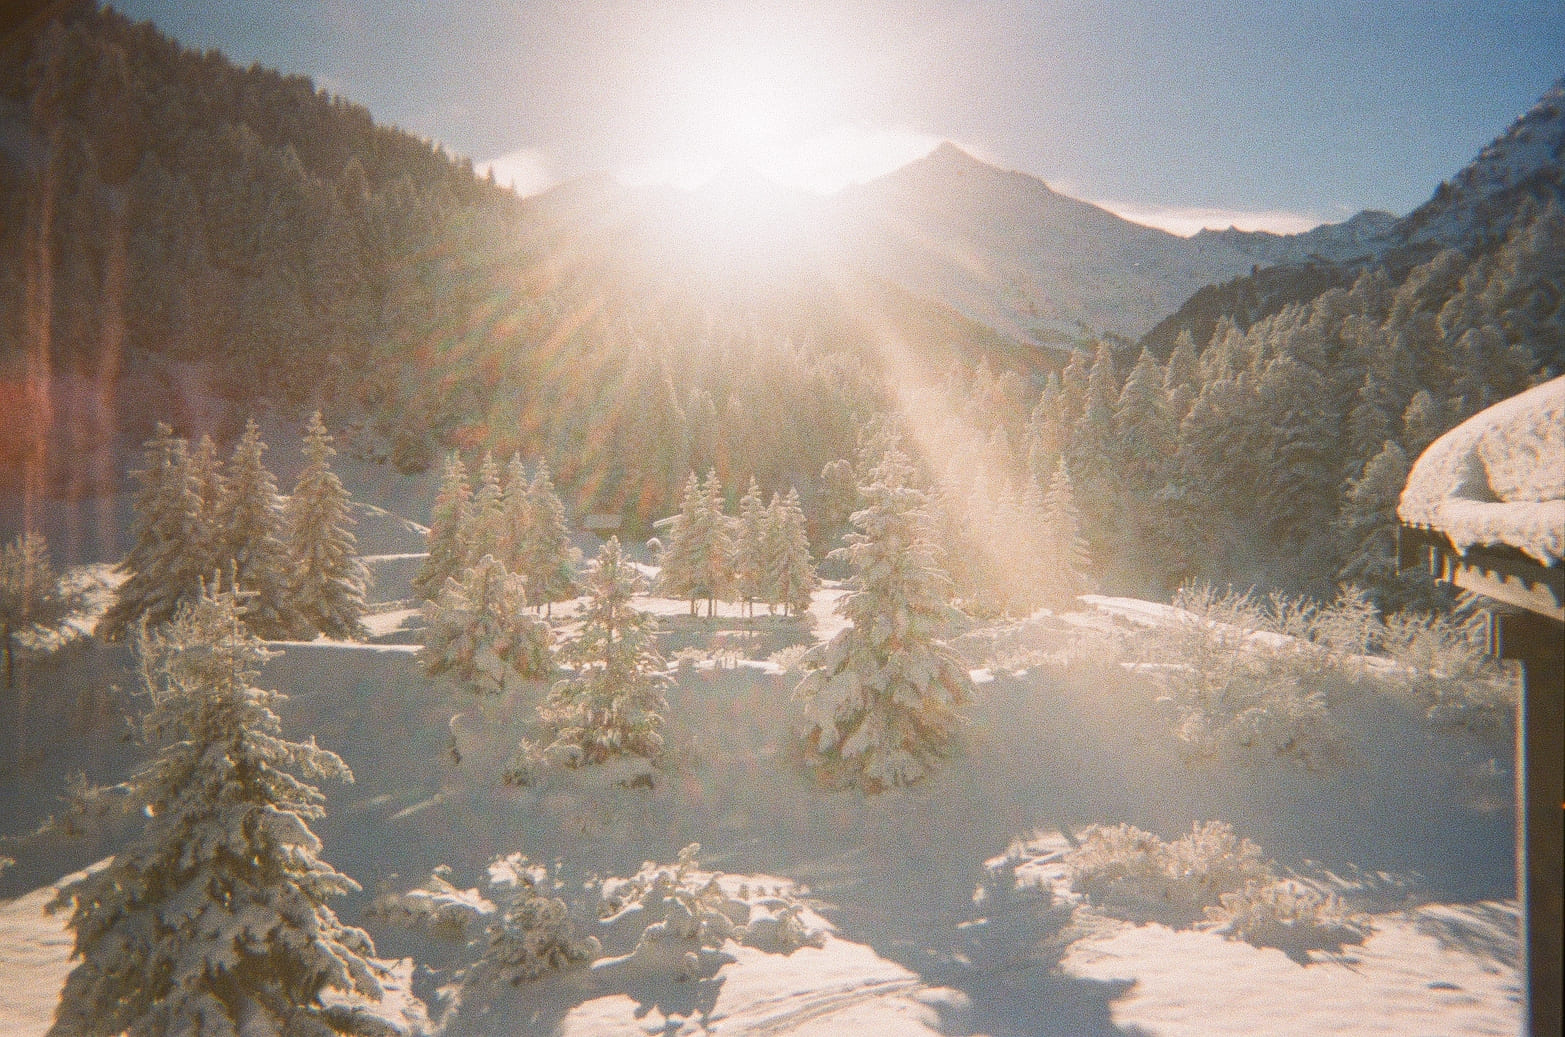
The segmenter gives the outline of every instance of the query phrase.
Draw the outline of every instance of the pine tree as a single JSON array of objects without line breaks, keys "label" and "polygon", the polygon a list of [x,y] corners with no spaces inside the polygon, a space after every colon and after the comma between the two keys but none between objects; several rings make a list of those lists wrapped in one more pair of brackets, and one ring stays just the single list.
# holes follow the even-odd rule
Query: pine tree
[{"label": "pine tree", "polygon": [[702,594],[699,576],[697,535],[700,528],[700,513],[705,504],[695,472],[690,472],[683,489],[679,514],[673,517],[659,559],[660,571],[656,586],[657,593],[668,597],[688,600],[692,617],[697,614],[697,602]]},{"label": "pine tree", "polygon": [[220,524],[219,508],[224,496],[226,484],[216,446],[210,436],[203,435],[189,457],[190,470],[200,502],[200,508],[197,524],[196,545],[191,549],[201,557],[192,557],[191,562],[205,579],[225,569],[226,559],[223,554],[225,535]]},{"label": "pine tree", "polygon": [[715,615],[715,601],[728,595],[730,590],[734,548],[724,508],[722,488],[714,468],[709,470],[701,488],[701,503],[692,533],[695,545],[695,571],[699,594],[707,599],[707,617]]},{"label": "pine tree", "polygon": [[514,452],[507,466],[500,506],[499,529],[494,553],[512,573],[525,573],[524,553],[533,520],[529,491],[529,482],[520,454]]},{"label": "pine tree", "polygon": [[529,600],[536,606],[541,606],[552,616],[552,603],[573,599],[579,592],[575,572],[582,553],[571,543],[565,520],[564,505],[556,493],[547,462],[542,462],[527,489],[527,507],[529,522],[521,553],[522,561],[521,572],[527,582]]},{"label": "pine tree", "polygon": [[528,614],[524,577],[509,573],[502,562],[487,554],[457,578],[452,576],[439,596],[423,608],[427,631],[421,657],[430,676],[448,673],[481,693],[504,693],[509,675],[525,678],[546,677],[552,666],[549,648],[553,636],[546,622]]},{"label": "pine tree", "polygon": [[639,571],[622,554],[617,537],[610,537],[590,567],[585,581],[588,598],[580,634],[561,654],[577,668],[575,676],[556,683],[538,714],[553,736],[547,745],[524,742],[506,780],[525,785],[536,768],[559,766],[571,768],[604,763],[615,757],[629,756],[655,762],[661,757],[663,741],[660,731],[667,706],[663,691],[667,683],[655,642],[656,617],[633,608],[630,599],[644,587]]},{"label": "pine tree", "polygon": [[466,469],[458,453],[452,452],[445,461],[441,485],[432,508],[432,515],[428,535],[428,555],[411,585],[422,600],[433,600],[444,588],[448,578],[458,575],[463,570],[467,549],[463,538],[468,527],[472,492],[468,482]]},{"label": "pine tree", "polygon": [[0,551],[0,649],[4,655],[5,688],[14,688],[13,658],[17,635],[28,628],[47,628],[60,622],[74,605],[74,597],[65,591],[50,562],[47,540],[40,534],[20,534]]},{"label": "pine tree", "polygon": [[768,601],[783,605],[784,615],[799,615],[808,609],[819,580],[811,560],[806,521],[796,488],[790,488],[788,496],[780,501],[775,494],[767,513],[765,534],[763,540],[765,563],[765,583],[768,589]]},{"label": "pine tree", "polygon": [[141,620],[154,627],[172,619],[181,605],[198,597],[205,568],[215,552],[203,539],[202,504],[199,484],[192,472],[185,439],[174,436],[169,425],[158,423],[155,436],[145,443],[145,468],[131,473],[141,484],[134,505],[135,515],[132,527],[133,546],[116,568],[127,577],[117,590],[115,602],[96,626],[96,636],[109,641],[118,640]]},{"label": "pine tree", "polygon": [[341,924],[326,903],[359,887],[324,861],[310,823],[324,816],[324,799],[312,780],[352,777],[343,760],[313,743],[284,740],[274,707],[281,695],[254,686],[259,669],[270,654],[241,622],[235,591],[216,593],[203,591],[158,633],[143,632],[137,646],[149,708],[140,728],[145,739],[161,746],[155,759],[128,779],[129,806],[147,817],[143,830],[104,867],[63,884],[52,908],[69,910],[77,964],[65,982],[52,1037],[183,1034],[315,1034],[356,1031],[365,1021],[345,1008],[323,1006],[322,994],[331,989],[377,1000],[382,992],[367,935]]},{"label": "pine tree", "polygon": [[853,568],[852,591],[837,607],[850,622],[834,639],[808,652],[802,661],[808,672],[793,694],[803,709],[801,732],[827,783],[857,785],[869,792],[910,784],[923,777],[948,745],[961,718],[957,710],[975,694],[964,663],[937,638],[958,613],[947,604],[948,580],[935,562],[935,550],[926,535],[925,493],[911,485],[913,470],[906,457],[893,446],[872,470],[870,483],[860,488],[866,506],[851,518],[856,529],[842,550]]},{"label": "pine tree", "polygon": [[740,513],[737,535],[734,540],[733,567],[733,585],[748,614],[753,617],[755,600],[765,597],[769,583],[765,553],[765,542],[767,530],[767,512],[761,500],[759,487],[753,475],[746,493],[739,502]]},{"label": "pine tree", "polygon": [[1407,455],[1395,441],[1387,440],[1379,452],[1365,464],[1362,476],[1349,482],[1343,497],[1336,523],[1343,563],[1336,575],[1341,582],[1363,588],[1383,610],[1404,603],[1396,555],[1397,505],[1411,467]]},{"label": "pine tree", "polygon": [[465,566],[471,566],[486,554],[498,555],[503,534],[503,493],[499,468],[491,452],[485,452],[480,463],[478,483],[472,497],[467,526],[462,535],[466,549]]},{"label": "pine tree", "polygon": [[291,565],[288,590],[292,608],[314,629],[330,637],[362,640],[368,635],[362,622],[369,572],[355,554],[356,539],[348,527],[356,522],[349,512],[349,495],[330,466],[330,458],[337,452],[317,410],[306,427],[303,453],[307,462],[284,509]]},{"label": "pine tree", "polygon": [[1050,598],[1056,607],[1068,606],[1076,596],[1089,589],[1090,552],[1082,534],[1080,516],[1075,504],[1071,479],[1063,457],[1057,463],[1044,499],[1045,543],[1052,565]]},{"label": "pine tree", "polygon": [[274,477],[261,460],[267,445],[260,440],[258,427],[252,418],[236,445],[225,470],[223,490],[215,518],[223,536],[221,556],[223,570],[244,592],[245,624],[262,639],[277,640],[306,635],[309,631],[301,616],[293,609],[288,587],[290,558],[285,536],[282,504]]}]

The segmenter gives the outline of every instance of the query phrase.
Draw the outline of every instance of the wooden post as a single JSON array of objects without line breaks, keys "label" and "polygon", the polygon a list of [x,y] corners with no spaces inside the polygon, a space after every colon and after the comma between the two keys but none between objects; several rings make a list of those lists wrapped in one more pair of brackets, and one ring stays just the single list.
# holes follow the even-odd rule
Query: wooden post
[{"label": "wooden post", "polygon": [[1528,611],[1497,610],[1490,614],[1491,648],[1498,657],[1520,661],[1523,671],[1523,693],[1518,705],[1516,762],[1517,888],[1523,910],[1521,940],[1528,993],[1526,1031],[1536,1037],[1560,1035],[1562,1023],[1562,946],[1565,918],[1562,914],[1562,885],[1565,881],[1565,708],[1565,625]]}]

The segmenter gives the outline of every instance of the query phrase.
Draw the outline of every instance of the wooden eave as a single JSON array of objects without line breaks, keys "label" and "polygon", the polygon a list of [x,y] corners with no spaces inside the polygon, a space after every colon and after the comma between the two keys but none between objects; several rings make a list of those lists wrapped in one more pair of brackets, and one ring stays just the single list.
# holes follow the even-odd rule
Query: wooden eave
[{"label": "wooden eave", "polygon": [[1514,548],[1503,545],[1473,546],[1460,552],[1444,533],[1432,527],[1403,524],[1398,529],[1398,566],[1405,569],[1425,565],[1434,578],[1501,603],[1529,611],[1565,626],[1565,566],[1558,562],[1546,565]]}]

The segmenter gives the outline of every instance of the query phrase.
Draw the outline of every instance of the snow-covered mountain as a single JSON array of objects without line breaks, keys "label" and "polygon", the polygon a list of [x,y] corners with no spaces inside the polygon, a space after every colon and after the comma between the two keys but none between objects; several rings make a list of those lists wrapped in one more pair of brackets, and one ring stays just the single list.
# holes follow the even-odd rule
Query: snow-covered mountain
[{"label": "snow-covered mountain", "polygon": [[1441,184],[1431,199],[1399,222],[1392,233],[1401,241],[1412,244],[1427,243],[1461,248],[1502,234],[1526,198],[1565,204],[1565,167],[1562,163],[1562,151],[1565,147],[1565,78],[1559,79],[1533,106],[1453,178]]},{"label": "snow-covered mountain", "polygon": [[542,252],[558,263],[596,265],[662,287],[672,278],[683,284],[739,283],[774,296],[789,284],[874,286],[1025,345],[1064,345],[1080,338],[1085,327],[1131,336],[1143,333],[1200,287],[1249,271],[1257,259],[1224,239],[1188,239],[1131,222],[1097,206],[1060,194],[1030,175],[997,169],[948,144],[891,174],[825,199],[789,191],[743,170],[726,174],[694,191],[655,187],[623,188],[604,178],[570,182],[528,201]]},{"label": "snow-covered mountain", "polygon": [[1187,239],[1126,220],[1106,210],[1052,190],[1045,182],[1026,174],[994,168],[947,142],[926,157],[872,182],[844,191],[836,202],[846,233],[844,253],[861,266],[918,294],[934,298],[1020,342],[1059,343],[1080,335],[1079,325],[1133,336],[1143,333],[1201,286],[1248,272],[1255,260],[1225,241]]},{"label": "snow-covered mountain", "polygon": [[1194,238],[1221,241],[1252,257],[1260,266],[1320,260],[1342,262],[1381,254],[1395,242],[1392,232],[1399,219],[1395,214],[1377,210],[1364,210],[1342,223],[1324,224],[1302,233],[1286,235],[1265,231],[1243,231],[1233,227],[1216,231],[1207,229],[1199,232]]}]

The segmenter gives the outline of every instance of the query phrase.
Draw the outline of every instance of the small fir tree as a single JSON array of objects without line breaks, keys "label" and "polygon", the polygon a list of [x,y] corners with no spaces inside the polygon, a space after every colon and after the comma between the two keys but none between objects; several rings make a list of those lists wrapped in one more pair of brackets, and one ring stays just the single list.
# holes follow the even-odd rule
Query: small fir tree
[{"label": "small fir tree", "polygon": [[224,473],[224,488],[215,519],[224,539],[221,557],[224,569],[245,591],[245,624],[262,639],[279,640],[309,634],[308,626],[294,608],[288,589],[290,560],[285,535],[282,504],[274,477],[261,460],[267,446],[260,438],[257,424],[251,419],[235,447]]},{"label": "small fir tree", "polygon": [[131,474],[141,483],[135,500],[131,549],[115,568],[127,577],[117,590],[115,601],[97,625],[96,636],[109,641],[118,640],[144,620],[151,628],[170,621],[183,604],[199,596],[205,568],[217,553],[203,538],[203,506],[200,487],[190,465],[186,440],[174,436],[170,426],[159,422],[154,437],[145,443],[145,467]]},{"label": "small fir tree", "polygon": [[369,573],[355,553],[356,539],[348,527],[356,522],[349,512],[349,495],[330,466],[330,458],[337,452],[317,410],[307,424],[303,452],[307,463],[284,510],[291,564],[289,591],[293,609],[313,628],[331,637],[361,640],[368,636],[362,622]]},{"label": "small fir tree", "polygon": [[[529,482],[520,454],[513,454],[507,466],[500,505],[499,528],[494,553],[512,573],[525,574],[526,568],[524,554],[533,518],[529,489]],[[534,587],[533,601],[537,604],[537,593]]]},{"label": "small fir tree", "polygon": [[0,649],[4,655],[5,688],[14,688],[14,656],[17,636],[25,630],[46,628],[59,624],[74,605],[74,598],[63,589],[60,578],[51,565],[47,541],[41,534],[20,534],[0,551]]},{"label": "small fir tree", "polygon": [[697,602],[701,595],[701,586],[698,573],[697,534],[700,524],[699,515],[705,503],[696,474],[692,471],[688,476],[683,489],[679,514],[672,519],[659,559],[660,571],[655,589],[664,596],[689,600],[691,616],[697,615]]},{"label": "small fir tree", "polygon": [[555,490],[547,463],[541,461],[534,477],[526,491],[529,522],[521,553],[523,574],[527,581],[529,599],[552,616],[552,603],[573,599],[579,592],[575,574],[581,553],[571,542],[565,519],[564,506]]},{"label": "small fir tree", "polygon": [[504,493],[500,477],[500,470],[491,453],[486,451],[481,460],[477,485],[472,498],[468,518],[468,524],[462,534],[466,550],[465,566],[473,565],[487,553],[502,557],[500,546],[504,533],[503,497]]},{"label": "small fir tree", "polygon": [[326,901],[359,887],[320,858],[321,843],[309,827],[324,814],[324,799],[313,780],[352,777],[342,759],[310,742],[286,741],[273,706],[282,696],[253,683],[269,653],[243,623],[235,591],[202,594],[155,634],[142,625],[137,649],[149,709],[140,726],[145,739],[161,746],[155,759],[128,779],[128,806],[148,818],[142,831],[104,867],[63,884],[52,909],[69,909],[77,964],[66,980],[51,1036],[58,1037],[248,1034],[316,1034],[357,1031],[366,1020],[348,1009],[322,1004],[327,989],[378,1000],[382,990],[368,935],[340,923]]},{"label": "small fir tree", "polygon": [[420,598],[427,601],[432,600],[445,588],[447,579],[459,575],[465,565],[466,547],[463,538],[468,525],[472,494],[465,466],[457,452],[452,452],[446,459],[443,470],[441,485],[432,508],[432,516],[427,538],[428,554],[413,582],[413,588]]},{"label": "small fir tree", "polygon": [[795,488],[790,488],[788,496],[780,500],[775,494],[767,513],[767,524],[764,546],[767,602],[783,605],[784,615],[799,615],[808,609],[819,580],[811,559],[806,520]]},{"label": "small fir tree", "polygon": [[765,555],[765,542],[767,531],[767,510],[762,502],[758,485],[753,475],[746,493],[739,502],[740,513],[737,535],[734,539],[733,568],[733,585],[748,614],[753,617],[755,600],[766,597],[769,583]]},{"label": "small fir tree", "polygon": [[697,512],[696,525],[693,533],[696,545],[695,568],[699,593],[707,599],[707,615],[710,619],[715,613],[715,600],[726,597],[730,592],[734,547],[728,521],[724,513],[723,491],[715,469],[711,467],[701,487],[701,506]]},{"label": "small fir tree", "polygon": [[793,693],[803,712],[801,732],[827,783],[858,786],[871,793],[921,779],[947,747],[961,719],[958,711],[975,693],[964,663],[939,639],[941,632],[960,614],[947,603],[948,580],[936,563],[935,550],[926,533],[925,494],[911,484],[913,469],[900,450],[892,446],[870,473],[871,482],[860,489],[867,506],[851,517],[857,532],[850,534],[843,550],[854,571],[852,591],[837,608],[851,623],[829,642],[810,650],[800,662],[809,671]]},{"label": "small fir tree", "polygon": [[504,693],[508,677],[534,678],[546,676],[552,667],[550,652],[552,632],[546,623],[528,613],[524,579],[507,571],[503,563],[487,554],[458,578],[449,578],[443,592],[423,609],[427,629],[426,640],[421,657],[430,676],[448,673],[480,693]]},{"label": "small fir tree", "polygon": [[535,768],[559,766],[572,768],[603,763],[617,757],[636,757],[655,763],[661,756],[663,741],[660,731],[667,706],[663,690],[667,683],[655,642],[656,617],[632,608],[631,598],[643,588],[643,579],[622,553],[616,536],[609,538],[594,561],[585,580],[588,599],[580,635],[561,652],[576,668],[576,675],[556,683],[539,712],[540,720],[553,736],[547,746],[525,741],[506,779],[524,785]]}]

